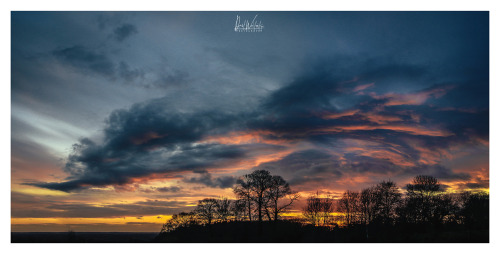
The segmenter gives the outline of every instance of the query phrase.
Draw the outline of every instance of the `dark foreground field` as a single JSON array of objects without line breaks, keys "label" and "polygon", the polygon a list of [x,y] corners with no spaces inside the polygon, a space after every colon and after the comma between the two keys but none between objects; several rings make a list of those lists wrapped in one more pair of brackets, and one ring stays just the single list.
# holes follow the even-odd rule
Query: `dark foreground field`
[{"label": "dark foreground field", "polygon": [[355,226],[348,228],[334,228],[318,227],[285,221],[277,222],[234,222],[216,223],[209,226],[195,225],[160,234],[156,237],[155,242],[170,242],[191,243],[195,242],[210,243],[312,243],[485,243],[489,242],[489,229],[470,229],[457,225],[450,226],[440,225],[439,227],[418,225],[395,226]]},{"label": "dark foreground field", "polygon": [[276,222],[234,222],[216,223],[209,226],[197,225],[182,227],[170,232],[160,234],[156,232],[147,233],[137,232],[44,232],[11,232],[11,243],[155,243],[281,243],[406,243],[489,243],[489,229],[467,228],[460,226],[443,226],[437,227],[421,226],[389,227],[372,227],[356,226],[348,228],[337,228],[315,227],[311,225],[305,225],[298,223],[283,221]]},{"label": "dark foreground field", "polygon": [[14,243],[148,243],[153,241],[159,232],[84,232],[11,232],[11,242]]}]

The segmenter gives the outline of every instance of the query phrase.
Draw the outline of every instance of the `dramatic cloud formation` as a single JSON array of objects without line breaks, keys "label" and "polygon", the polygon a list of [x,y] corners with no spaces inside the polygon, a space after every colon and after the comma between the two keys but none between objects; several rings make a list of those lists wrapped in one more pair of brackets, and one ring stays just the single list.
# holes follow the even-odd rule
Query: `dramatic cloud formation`
[{"label": "dramatic cloud formation", "polygon": [[[429,173],[444,179],[467,178],[467,173],[455,174],[449,169],[439,165],[439,158],[428,159],[431,150],[448,150],[451,146],[477,142],[475,137],[487,139],[473,120],[479,113],[458,112],[464,120],[460,128],[446,117],[438,115],[422,115],[418,112],[434,109],[439,112],[439,107],[425,104],[426,100],[444,98],[447,92],[455,88],[448,85],[432,85],[428,88],[412,93],[390,93],[382,95],[371,95],[353,94],[348,87],[359,87],[359,83],[377,83],[375,79],[361,79],[351,82],[344,82],[338,77],[335,69],[324,69],[319,71],[313,70],[280,89],[273,92],[255,109],[248,109],[238,114],[229,114],[217,111],[205,111],[189,113],[172,112],[165,107],[164,98],[133,105],[130,109],[114,111],[109,117],[104,132],[104,144],[98,144],[86,138],[74,146],[73,153],[68,157],[65,169],[71,175],[65,183],[39,183],[35,186],[65,191],[86,187],[130,183],[141,177],[166,177],[171,172],[198,171],[207,168],[229,167],[238,161],[254,155],[256,150],[266,147],[276,152],[290,148],[290,144],[305,143],[323,149],[329,149],[328,142],[337,148],[346,140],[355,140],[356,144],[346,145],[334,152],[338,157],[327,158],[336,163],[329,166],[340,176],[345,172],[375,172],[384,175]],[[184,182],[201,183],[213,187],[229,188],[235,179],[230,176],[213,179],[209,173],[205,172],[199,177],[188,178]],[[285,168],[293,167],[293,156],[304,156],[303,152],[296,152],[284,158],[279,165]],[[226,140],[220,138],[235,132],[244,133],[260,133],[261,138],[245,135],[231,136]],[[308,159],[313,163],[321,159],[314,150],[310,150]],[[301,175],[298,167],[289,178],[296,179]],[[275,140],[289,146],[270,144],[264,140]],[[315,171],[305,174],[310,177],[315,175]],[[395,67],[394,73],[402,77]],[[456,107],[461,105],[452,104],[448,106]]]},{"label": "dramatic cloud formation", "polygon": [[[237,13],[227,12],[189,13],[86,13],[14,12],[12,18],[12,212],[21,228],[28,227],[23,218],[127,217],[127,223],[157,223],[155,218],[188,209],[199,199],[210,196],[232,196],[231,189],[237,178],[256,169],[266,169],[285,178],[294,190],[301,192],[323,191],[337,195],[345,189],[357,190],[390,178],[402,188],[414,175],[427,174],[439,178],[448,191],[489,188],[489,59],[488,14],[481,12],[387,12],[258,13],[266,25],[264,33],[235,33],[230,27]],[[140,221],[141,216],[153,216],[147,221]],[[256,14],[243,12],[237,15],[252,16]]]}]

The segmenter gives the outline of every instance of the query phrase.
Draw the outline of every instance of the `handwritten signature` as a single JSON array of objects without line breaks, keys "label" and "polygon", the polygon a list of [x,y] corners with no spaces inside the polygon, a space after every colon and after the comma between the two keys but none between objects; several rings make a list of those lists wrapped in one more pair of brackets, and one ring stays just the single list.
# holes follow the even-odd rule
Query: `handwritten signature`
[{"label": "handwritten signature", "polygon": [[241,23],[239,14],[237,15],[235,27],[235,32],[262,32],[262,31],[264,27],[262,23],[262,21],[255,21],[258,15],[257,13],[251,23],[247,20],[243,20],[245,21],[242,23]]}]

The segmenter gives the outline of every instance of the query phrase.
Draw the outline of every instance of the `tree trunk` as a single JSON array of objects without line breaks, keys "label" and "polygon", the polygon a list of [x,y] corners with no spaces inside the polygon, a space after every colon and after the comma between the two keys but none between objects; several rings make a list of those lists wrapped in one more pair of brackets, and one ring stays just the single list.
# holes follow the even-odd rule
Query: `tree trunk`
[{"label": "tree trunk", "polygon": [[262,222],[262,199],[263,198],[259,197],[258,202],[258,221],[261,222]]},{"label": "tree trunk", "polygon": [[270,221],[272,220],[269,212],[267,208],[266,209],[266,214],[268,218],[269,222]]},{"label": "tree trunk", "polygon": [[274,221],[277,221],[278,219],[278,206],[277,201],[276,199],[274,206],[275,206],[274,215]]},{"label": "tree trunk", "polygon": [[248,217],[249,221],[252,221],[251,214],[251,201],[248,197]]}]

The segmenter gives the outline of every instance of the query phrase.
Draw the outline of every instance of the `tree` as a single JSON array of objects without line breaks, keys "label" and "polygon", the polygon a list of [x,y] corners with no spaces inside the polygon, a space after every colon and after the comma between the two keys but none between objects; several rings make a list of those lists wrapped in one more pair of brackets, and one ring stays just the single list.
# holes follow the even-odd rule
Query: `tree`
[{"label": "tree", "polygon": [[217,221],[226,221],[228,220],[231,213],[230,206],[231,208],[231,202],[228,198],[222,197],[217,200],[216,199],[215,213]]},{"label": "tree", "polygon": [[439,194],[440,190],[440,184],[436,177],[429,176],[423,175],[419,175],[414,178],[410,184],[407,184],[407,199],[406,204],[412,209],[407,209],[407,216],[409,220],[415,223],[422,222],[429,222],[431,221],[436,208],[433,201],[433,196]]},{"label": "tree", "polygon": [[440,184],[437,179],[437,178],[431,176],[421,175],[417,175],[413,180],[411,184],[407,184],[407,192],[409,196],[417,196],[423,198],[428,198],[433,195],[439,192],[440,190]]},{"label": "tree", "polygon": [[456,215],[459,209],[457,200],[455,196],[451,194],[442,194],[436,195],[431,197],[431,203],[432,211],[430,221],[435,224],[439,224],[447,222],[456,222],[457,220]]},{"label": "tree", "polygon": [[360,195],[360,204],[362,216],[362,218],[365,224],[367,224],[371,223],[374,218],[376,212],[377,206],[377,197],[378,199],[376,192],[375,187],[368,187],[370,188],[363,189]]},{"label": "tree", "polygon": [[360,210],[359,199],[359,194],[360,193],[347,190],[343,193],[342,197],[338,202],[338,211],[344,214],[344,218],[348,226],[357,222],[358,216]]},{"label": "tree", "polygon": [[244,219],[247,203],[248,202],[244,199],[238,199],[232,202],[231,203],[231,207],[230,209],[232,214],[235,221],[238,221]]},{"label": "tree", "polygon": [[384,223],[393,223],[397,216],[396,210],[398,206],[401,202],[401,194],[398,189],[395,183],[391,181],[383,181],[374,188],[376,199],[376,203],[375,218]]},{"label": "tree", "polygon": [[465,192],[460,195],[460,207],[459,214],[461,218],[462,223],[471,228],[478,228],[487,229],[489,226],[489,194],[485,192],[473,193]]},{"label": "tree", "polygon": [[184,212],[182,212],[178,214],[175,214],[163,225],[161,230],[160,233],[163,233],[170,232],[178,228],[183,227],[187,227],[198,224],[198,222],[196,219],[196,214],[193,212],[188,213]]},{"label": "tree", "polygon": [[330,213],[332,213],[334,209],[333,199],[329,198],[331,197],[321,198],[318,193],[310,196],[306,201],[306,205],[303,209],[303,215],[308,222],[316,226],[321,226],[327,225],[330,217]]},{"label": "tree", "polygon": [[[247,200],[247,204],[249,219],[251,221],[252,209],[253,205],[257,213],[257,218],[260,223],[263,219],[263,215],[266,214],[269,220],[278,219],[280,213],[286,210],[298,197],[298,195],[291,195],[292,192],[288,184],[284,179],[278,176],[272,176],[268,170],[256,170],[250,174],[245,175],[237,181],[237,185],[233,190],[234,192],[239,198]],[[279,207],[279,200],[288,195],[290,200],[291,201]]]},{"label": "tree", "polygon": [[252,221],[252,189],[251,182],[250,182],[245,178],[247,177],[243,177],[243,179],[239,179],[238,178],[236,187],[234,187],[233,191],[239,199],[243,201],[245,204],[248,214],[247,212],[248,217],[247,217],[249,221]]},{"label": "tree", "polygon": [[[292,192],[288,183],[280,176],[272,176],[269,188],[266,192],[266,199],[268,200],[269,206],[273,215],[273,221],[277,221],[280,213],[281,213],[291,206],[294,201],[298,199],[299,195],[288,196],[292,194]],[[284,197],[289,196],[289,202],[280,206],[279,205],[279,199]]]},{"label": "tree", "polygon": [[261,222],[262,220],[262,214],[264,206],[266,201],[265,196],[267,190],[271,187],[272,181],[272,177],[269,171],[263,170],[257,170],[252,173],[245,176],[250,184],[253,194],[253,201],[257,204],[258,221]]},{"label": "tree", "polygon": [[202,222],[210,225],[214,219],[216,215],[216,211],[218,203],[217,199],[211,198],[206,198],[198,201],[198,204],[194,211],[195,214],[199,217]]}]

